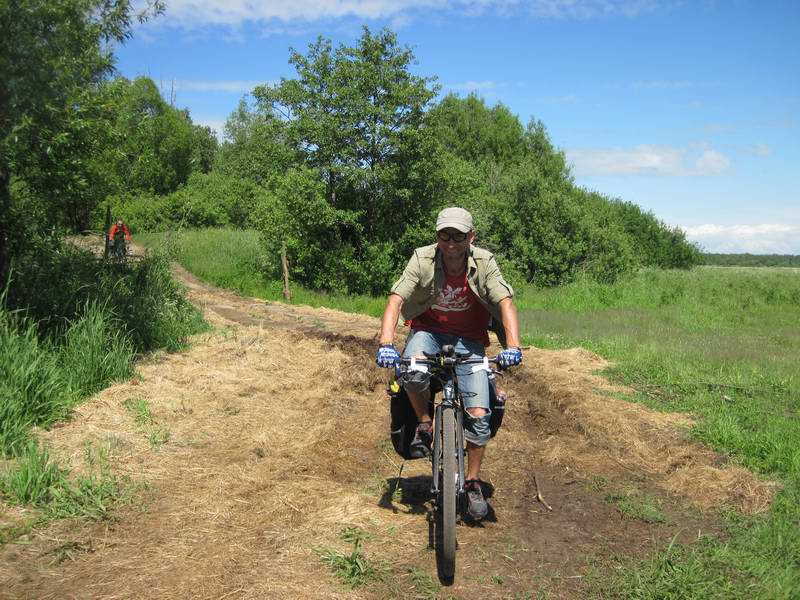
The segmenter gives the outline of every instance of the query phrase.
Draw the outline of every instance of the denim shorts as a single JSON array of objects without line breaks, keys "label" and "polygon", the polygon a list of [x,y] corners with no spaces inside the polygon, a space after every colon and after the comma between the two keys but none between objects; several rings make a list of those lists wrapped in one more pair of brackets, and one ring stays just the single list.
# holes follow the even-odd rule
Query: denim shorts
[{"label": "denim shorts", "polygon": [[[490,406],[488,373],[482,370],[473,373],[471,365],[461,365],[456,368],[458,384],[464,403],[465,408],[482,408],[487,411],[485,416],[475,418],[466,412],[464,416],[465,436],[468,441],[478,446],[484,446],[490,438]],[[406,358],[423,356],[423,351],[432,354],[440,352],[443,345],[454,345],[456,352],[468,352],[481,357],[485,355],[485,349],[481,342],[449,334],[435,333],[413,329],[407,340],[403,353]],[[405,388],[421,393],[430,388],[430,374],[413,371],[406,374],[400,379]]]}]

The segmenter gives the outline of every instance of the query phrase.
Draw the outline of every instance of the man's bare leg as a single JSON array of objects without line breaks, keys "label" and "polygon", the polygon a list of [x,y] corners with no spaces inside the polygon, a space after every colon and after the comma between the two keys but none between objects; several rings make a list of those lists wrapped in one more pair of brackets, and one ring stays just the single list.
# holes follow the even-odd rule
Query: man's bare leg
[{"label": "man's bare leg", "polygon": [[428,410],[430,395],[430,391],[426,390],[420,393],[406,390],[410,401],[419,422],[430,422],[431,418]]}]

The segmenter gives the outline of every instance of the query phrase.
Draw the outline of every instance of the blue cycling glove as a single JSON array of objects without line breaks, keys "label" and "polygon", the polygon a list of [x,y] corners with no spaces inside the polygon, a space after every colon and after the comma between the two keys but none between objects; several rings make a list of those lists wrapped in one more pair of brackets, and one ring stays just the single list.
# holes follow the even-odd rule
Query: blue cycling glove
[{"label": "blue cycling glove", "polygon": [[401,357],[400,355],[392,344],[384,344],[379,347],[376,354],[376,362],[379,367],[386,368],[395,367],[400,361]]},{"label": "blue cycling glove", "polygon": [[522,352],[520,348],[516,347],[512,347],[504,350],[497,356],[497,363],[503,369],[520,364],[522,360]]}]

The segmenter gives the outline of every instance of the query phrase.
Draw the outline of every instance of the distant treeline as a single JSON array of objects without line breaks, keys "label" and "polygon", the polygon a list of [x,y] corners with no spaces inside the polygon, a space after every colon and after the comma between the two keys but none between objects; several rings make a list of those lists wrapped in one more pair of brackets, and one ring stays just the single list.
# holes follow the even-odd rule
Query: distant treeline
[{"label": "distant treeline", "polygon": [[800,255],[786,255],[770,254],[760,255],[745,253],[739,254],[702,253],[699,264],[715,266],[735,266],[758,267],[791,267],[800,268]]}]

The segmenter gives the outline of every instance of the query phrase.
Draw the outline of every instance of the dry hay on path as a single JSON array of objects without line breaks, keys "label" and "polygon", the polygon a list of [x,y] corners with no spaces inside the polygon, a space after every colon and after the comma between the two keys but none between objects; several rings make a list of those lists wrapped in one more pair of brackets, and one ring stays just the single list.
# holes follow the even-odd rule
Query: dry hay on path
[{"label": "dry hay on path", "polygon": [[[225,336],[208,336],[189,350],[140,367],[141,381],[115,385],[81,406],[72,421],[42,436],[57,456],[79,467],[86,444],[109,447],[113,472],[148,483],[144,506],[123,511],[116,522],[93,524],[62,522],[50,526],[32,545],[3,548],[0,579],[9,584],[0,595],[38,597],[214,598],[241,588],[249,591],[235,597],[331,597],[331,585],[313,547],[334,539],[341,523],[361,523],[373,510],[358,491],[370,468],[374,440],[382,434],[382,423],[368,417],[385,404],[379,392],[358,396],[343,389],[343,377],[353,360],[342,351],[290,332],[241,328]],[[131,400],[147,402],[156,423],[170,432],[169,441],[154,449],[124,403]],[[87,551],[75,551],[73,560],[53,564],[53,556],[68,543]],[[292,366],[287,359],[286,347],[303,359]]]},{"label": "dry hay on path", "polygon": [[[545,588],[552,597],[581,597],[588,593],[582,582],[590,562],[647,554],[682,530],[715,532],[714,514],[685,509],[684,502],[703,508],[728,504],[748,512],[764,509],[775,487],[740,469],[722,464],[718,456],[685,436],[686,417],[655,412],[607,395],[619,391],[594,373],[605,363],[585,350],[526,352],[525,365],[503,382],[511,397],[505,424],[489,450],[483,475],[494,488],[492,517],[481,526],[460,526],[456,584],[438,592],[435,583],[424,585],[425,574],[435,580],[434,554],[429,545],[429,468],[425,461],[406,462],[397,494],[391,494],[401,464],[387,443],[387,403],[382,389],[386,374],[374,366],[372,353],[378,320],[332,311],[265,303],[218,290],[181,274],[193,301],[204,307],[207,319],[217,327],[216,333],[198,336],[187,353],[155,356],[138,367],[140,378],[110,387],[79,407],[72,421],[41,435],[57,457],[80,471],[87,446],[108,449],[112,471],[149,485],[136,505],[118,510],[114,521],[96,523],[61,521],[44,528],[25,543],[0,547],[0,598],[362,598],[439,596],[503,598]],[[337,535],[346,526],[358,526],[373,535],[365,544],[366,556],[387,566],[386,579],[352,591],[334,579],[318,555],[322,548],[350,549]],[[664,524],[625,519],[604,498],[608,490],[629,487],[660,497],[670,521]],[[152,425],[170,433],[165,443],[154,445],[130,408],[132,402],[145,402],[152,415]],[[532,477],[535,473],[553,513],[537,502]],[[607,489],[592,489],[586,482],[603,475]],[[675,485],[688,476],[693,485]]]},{"label": "dry hay on path", "polygon": [[726,462],[725,458],[702,444],[688,439],[687,431],[694,421],[685,414],[658,412],[620,398],[633,392],[629,389],[613,385],[596,373],[609,366],[603,359],[582,348],[556,352],[535,349],[525,354],[528,368],[517,375],[521,383],[531,391],[527,399],[535,421],[540,420],[539,435],[543,459],[549,464],[572,470],[579,476],[610,474],[640,476],[645,473],[662,491],[682,498],[702,509],[717,508],[727,505],[745,513],[755,514],[766,511],[778,487],[776,483],[762,480],[746,469]]}]

